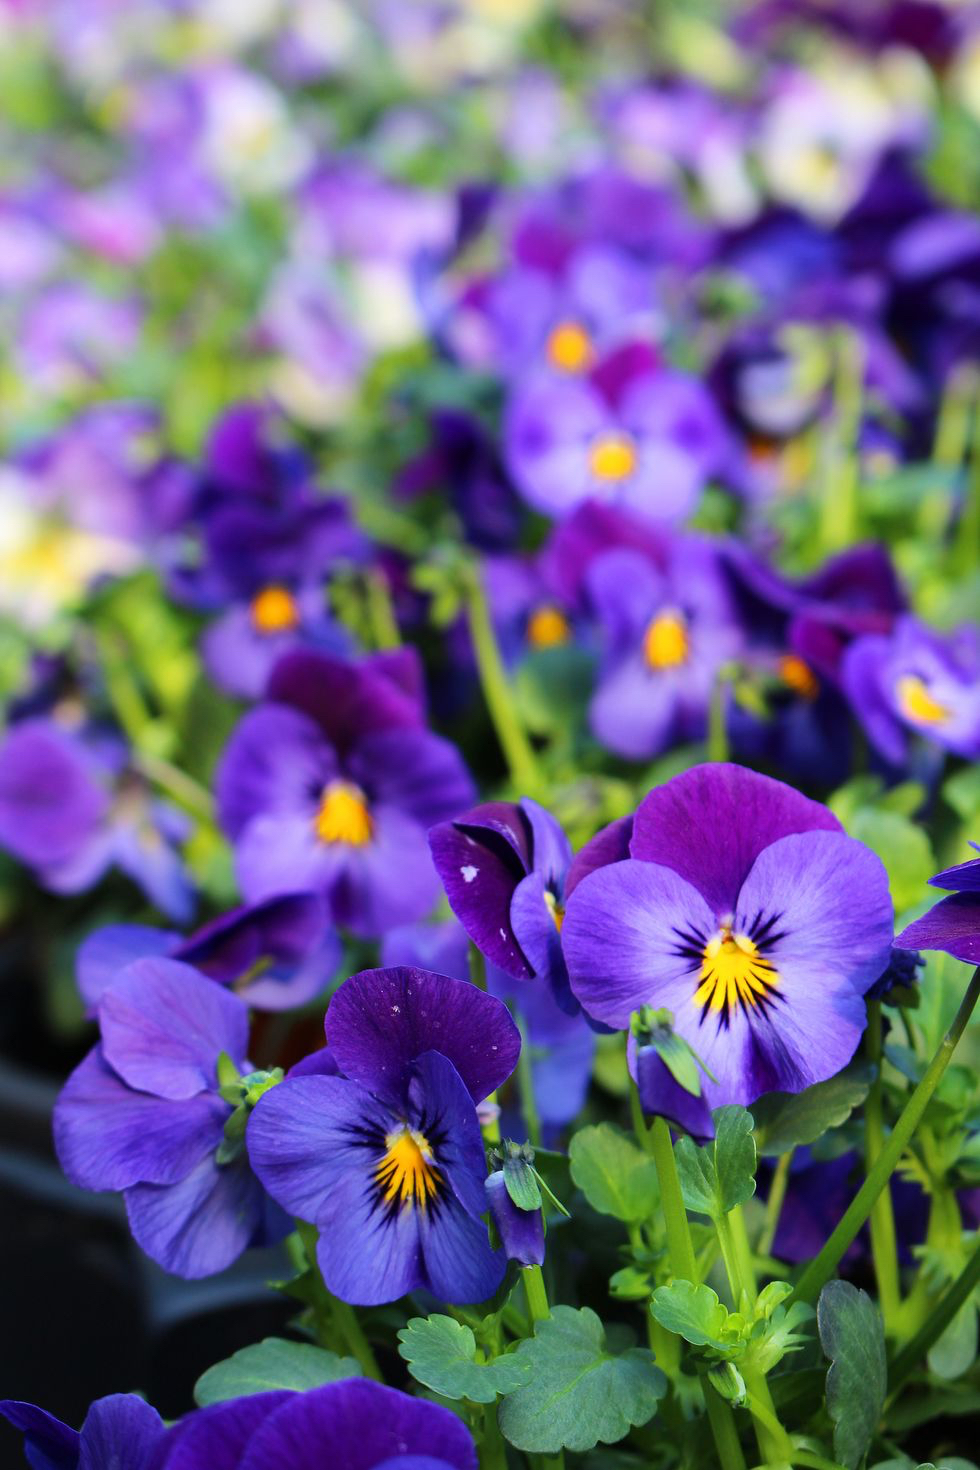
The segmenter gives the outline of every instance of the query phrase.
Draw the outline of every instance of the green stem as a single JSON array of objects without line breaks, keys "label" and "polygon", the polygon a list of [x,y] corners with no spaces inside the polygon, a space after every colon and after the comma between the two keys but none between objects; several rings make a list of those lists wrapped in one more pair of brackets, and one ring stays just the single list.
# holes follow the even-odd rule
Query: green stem
[{"label": "green stem", "polygon": [[953,563],[966,574],[975,567],[977,547],[980,543],[980,402],[975,402],[967,479],[964,489],[964,499],[956,530]]},{"label": "green stem", "polygon": [[181,807],[200,820],[214,822],[214,804],[210,794],[206,788],[169,761],[144,751],[132,752],[131,761],[134,769],[170,796]]},{"label": "green stem", "polygon": [[895,1358],[889,1370],[888,1379],[890,1394],[895,1394],[968,1299],[980,1281],[980,1244],[963,1271],[947,1289],[917,1333]]},{"label": "green stem", "polygon": [[758,1255],[765,1257],[770,1254],[777,1231],[788,1184],[794,1149],[791,1148],[779,1157],[773,1176],[766,1205],[766,1213],[762,1232],[757,1245]]},{"label": "green stem", "polygon": [[722,665],[715,677],[711,692],[709,704],[707,747],[707,759],[712,762],[726,762],[729,758],[729,750],[726,725],[726,711],[727,695],[730,679],[730,672],[727,666]]},{"label": "green stem", "polygon": [[465,581],[467,619],[483,693],[514,786],[520,794],[536,794],[544,789],[535,753],[516,713],[514,698],[500,653],[479,568],[474,565],[468,568]]},{"label": "green stem", "polygon": [[319,1323],[322,1317],[330,1319],[347,1346],[352,1356],[356,1358],[365,1376],[379,1382],[384,1382],[373,1353],[354,1310],[349,1304],[330,1293],[323,1282],[317,1260],[316,1247],[319,1233],[316,1227],[306,1222],[297,1220],[296,1226],[303,1243],[309,1265],[314,1277],[316,1300],[314,1307]]},{"label": "green stem", "polygon": [[792,1455],[792,1463],[799,1466],[808,1467],[812,1470],[845,1470],[840,1464],[810,1452],[794,1448]]},{"label": "green stem", "polygon": [[401,646],[401,635],[392,603],[390,588],[387,578],[381,570],[374,568],[367,571],[365,578],[365,589],[368,618],[374,645],[379,650],[391,650]]},{"label": "green stem", "polygon": [[521,1274],[530,1315],[534,1323],[549,1318],[551,1313],[541,1267],[536,1265],[521,1267]]},{"label": "green stem", "polygon": [[480,1451],[480,1470],[507,1470],[507,1460],[505,1443],[498,1424],[496,1401],[484,1406],[483,1421],[483,1433]]},{"label": "green stem", "polygon": [[[884,1188],[872,1204],[870,1214],[870,1231],[873,1265],[878,1288],[880,1306],[886,1332],[893,1331],[895,1318],[900,1302],[900,1288],[897,1251],[897,1238],[890,1189]],[[874,1000],[868,1004],[868,1025],[865,1042],[867,1056],[877,1069],[865,1106],[865,1172],[870,1173],[884,1146],[882,1059],[882,1027],[881,1002]]]},{"label": "green stem", "polygon": [[530,1043],[525,1025],[518,1019],[518,1023],[521,1039],[521,1047],[516,1068],[521,1104],[521,1109],[529,1141],[534,1148],[541,1147],[541,1128],[534,1093]]},{"label": "green stem", "polygon": [[[720,1217],[715,1223],[736,1311],[743,1311],[743,1301],[748,1313],[753,1309],[758,1295],[751,1250],[740,1205]],[[791,1453],[790,1441],[778,1418],[764,1371],[744,1367],[742,1371],[750,1401],[755,1401],[752,1409],[760,1452],[765,1463],[783,1464],[789,1460]]]},{"label": "green stem", "polygon": [[857,541],[858,475],[857,442],[862,413],[864,354],[862,342],[855,332],[840,326],[834,334],[834,420],[828,431],[827,471],[821,500],[820,541],[824,551],[830,553]]},{"label": "green stem", "polygon": [[813,1301],[833,1274],[840,1260],[867,1218],[874,1202],[884,1188],[920,1122],[927,1106],[945,1071],[980,996],[980,966],[974,972],[957,1013],[921,1080],[912,1093],[882,1150],[856,1196],[826,1243],[804,1272],[787,1303],[797,1300]]}]

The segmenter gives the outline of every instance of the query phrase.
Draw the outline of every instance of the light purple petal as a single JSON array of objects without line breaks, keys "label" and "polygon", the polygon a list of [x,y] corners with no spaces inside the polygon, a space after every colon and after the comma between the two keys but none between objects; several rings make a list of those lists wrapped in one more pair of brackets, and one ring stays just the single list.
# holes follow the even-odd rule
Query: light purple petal
[{"label": "light purple petal", "polygon": [[533,869],[541,874],[557,893],[563,890],[564,878],[571,861],[571,849],[567,836],[556,818],[532,798],[524,797],[520,804],[531,828],[532,840]]},{"label": "light purple petal", "polygon": [[425,970],[398,967],[364,971],[348,979],[333,996],[325,1019],[327,1037],[343,1073],[382,1096],[397,1100],[403,1096],[413,1061],[427,1051],[438,1051],[452,1063],[476,1103],[502,1084],[515,1068],[520,1049],[520,1036],[503,1003],[466,982]]},{"label": "light purple petal", "polygon": [[287,817],[307,814],[312,823],[323,787],[338,774],[336,754],[316,724],[303,712],[267,703],[248,713],[236,728],[222,756],[216,776],[216,791],[220,824],[232,840],[237,840],[256,815]]},{"label": "light purple petal", "polygon": [[220,1144],[223,1126],[230,1109],[218,1096],[206,1093],[176,1101],[147,1095],[127,1087],[105,1062],[98,1046],[78,1066],[67,1080],[54,1109],[53,1129],[57,1156],[67,1176],[79,1187],[94,1190],[120,1190],[138,1182],[170,1184],[186,1176],[202,1157]]},{"label": "light purple petal", "polygon": [[958,892],[950,895],[933,906],[925,915],[908,926],[896,938],[895,943],[905,948],[943,951],[967,963],[980,965],[980,898],[972,892]]},{"label": "light purple petal", "polygon": [[59,866],[70,863],[80,848],[87,846],[108,811],[108,794],[96,779],[91,762],[80,742],[48,721],[37,719],[14,725],[0,746],[0,843],[22,861],[37,866]]},{"label": "light purple petal", "polygon": [[136,959],[151,955],[167,955],[182,942],[179,933],[141,925],[110,925],[90,933],[79,947],[76,958],[76,972],[79,991],[88,1008],[94,1008],[109,985],[119,978],[121,972]]},{"label": "light purple petal", "polygon": [[258,903],[303,889],[314,891],[328,897],[345,867],[350,848],[340,843],[324,843],[318,839],[314,823],[315,805],[309,812],[261,814],[250,820],[237,839],[235,857],[236,876],[242,893],[250,903]]},{"label": "light purple petal", "polygon": [[242,1000],[188,966],[166,958],[148,958],[134,962],[123,977],[105,993],[100,1009],[104,1056],[110,1065],[130,1086],[170,1099],[190,1098],[202,1090],[215,1087],[217,1054],[226,1051],[236,1064],[243,1060],[248,1042],[248,1012]]},{"label": "light purple petal", "polygon": [[625,660],[601,678],[589,707],[590,726],[595,737],[608,749],[628,759],[640,760],[654,758],[668,744],[677,724],[685,682],[685,669],[650,670],[646,666],[642,654],[638,652]]},{"label": "light purple petal", "polygon": [[734,764],[714,763],[692,768],[651,791],[637,809],[631,843],[631,856],[673,869],[701,892],[717,917],[734,911],[739,891],[758,854],[777,839],[791,833],[815,830],[841,831],[840,823],[826,807],[801,795],[790,786]]},{"label": "light purple petal", "polygon": [[197,1279],[218,1273],[232,1264],[262,1231],[267,1211],[262,1188],[243,1159],[227,1166],[218,1166],[209,1155],[184,1179],[172,1185],[137,1184],[124,1192],[131,1232],[142,1249],[169,1272],[186,1279]]}]

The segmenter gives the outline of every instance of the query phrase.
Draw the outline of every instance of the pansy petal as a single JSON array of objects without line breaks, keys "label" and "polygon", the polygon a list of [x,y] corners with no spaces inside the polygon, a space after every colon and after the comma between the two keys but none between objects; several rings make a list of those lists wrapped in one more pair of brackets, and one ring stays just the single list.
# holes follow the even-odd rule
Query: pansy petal
[{"label": "pansy petal", "polygon": [[491,962],[515,977],[530,978],[533,972],[514,935],[510,920],[510,902],[517,884],[525,876],[526,868],[512,845],[492,830],[447,822],[434,827],[429,831],[428,838],[433,860],[453,911],[476,946]]},{"label": "pansy petal", "polygon": [[80,1431],[80,1450],[78,1470],[102,1470],[118,1466],[122,1470],[144,1470],[152,1464],[166,1437],[167,1431],[157,1411],[135,1394],[115,1394],[97,1400],[91,1405]]},{"label": "pansy petal", "polygon": [[387,1461],[401,1462],[402,1457],[423,1456],[456,1470],[476,1470],[476,1453],[471,1436],[458,1416],[445,1408],[362,1378],[351,1378],[297,1394],[268,1417],[252,1437],[238,1470],[269,1470],[270,1466],[288,1467],[292,1470],[322,1470],[327,1461],[344,1470],[372,1470]]},{"label": "pansy petal", "polygon": [[364,938],[374,938],[392,927],[421,919],[434,907],[439,895],[438,877],[432,862],[424,826],[396,806],[379,806],[372,811],[373,830],[370,840],[362,845],[342,844],[320,844],[321,849],[340,848],[335,878],[328,894],[334,921]]},{"label": "pansy petal", "polygon": [[358,741],[374,731],[420,726],[424,715],[418,691],[422,686],[416,650],[405,648],[383,660],[347,661],[309,648],[288,653],[277,662],[268,682],[266,698],[301,712],[342,755]]},{"label": "pansy petal", "polygon": [[547,900],[544,876],[537,871],[528,875],[516,888],[511,903],[511,923],[515,934],[532,967],[536,982],[548,985],[558,1002],[571,1014],[577,1013],[578,1004],[570,992],[566,965],[555,911]]},{"label": "pansy petal", "polygon": [[694,767],[648,793],[637,810],[631,842],[631,856],[671,868],[698,889],[717,917],[734,911],[738,893],[758,854],[774,841],[789,834],[813,830],[842,831],[839,821],[828,809],[781,782],[734,764],[718,762]]},{"label": "pansy petal", "polygon": [[634,818],[631,814],[615,820],[599,831],[573,858],[566,880],[565,890],[567,899],[578,884],[587,874],[601,867],[629,858]]},{"label": "pansy petal", "polygon": [[486,1173],[485,1148],[474,1103],[455,1067],[444,1055],[432,1050],[422,1055],[415,1064],[408,1091],[409,1120],[432,1142],[438,1166],[462,1207],[475,1217],[484,1214],[486,1207],[483,1187]]},{"label": "pansy petal", "polygon": [[674,670],[650,670],[639,652],[624,659],[601,678],[589,706],[590,727],[597,740],[608,749],[628,759],[638,760],[653,758],[669,743],[677,725],[685,692],[685,679]]},{"label": "pansy petal", "polygon": [[390,1302],[428,1285],[423,1263],[419,1230],[419,1211],[410,1207],[383,1207],[374,1184],[374,1171],[384,1155],[383,1141],[373,1156],[361,1148],[355,1150],[343,1171],[337,1174],[322,1205],[317,1222],[320,1232],[317,1248],[317,1260],[328,1289],[343,1300],[356,1305],[370,1306]]},{"label": "pansy petal", "polygon": [[318,892],[327,898],[344,870],[349,848],[346,844],[321,842],[317,836],[314,821],[314,810],[307,812],[257,814],[247,825],[236,841],[235,870],[240,889],[249,902],[257,904],[303,888]]},{"label": "pansy petal", "polygon": [[563,828],[553,815],[533,799],[524,797],[520,804],[530,826],[532,834],[532,855],[533,869],[541,873],[549,884],[560,891],[563,887],[564,877],[572,858],[571,847]]},{"label": "pansy petal", "polygon": [[56,1152],[65,1174],[79,1187],[96,1191],[124,1189],[140,1181],[167,1185],[185,1177],[204,1155],[218,1147],[229,1108],[218,1096],[204,1092],[187,1099],[167,1100],[128,1088],[104,1060],[100,1047],[95,1047],[70,1075],[54,1108],[53,1127]]},{"label": "pansy petal", "polygon": [[138,959],[105,995],[99,1009],[105,1059],[131,1087],[170,1099],[188,1098],[215,1084],[216,1059],[223,1050],[237,1063],[244,1059],[248,1038],[248,1012],[242,1000],[187,966],[169,958]]},{"label": "pansy petal", "polygon": [[380,1138],[391,1126],[391,1113],[355,1082],[332,1075],[316,1074],[287,1079],[261,1096],[249,1119],[246,1138],[251,1165],[271,1196],[291,1214],[317,1223],[337,1179],[363,1154],[364,1129],[369,1127]]},{"label": "pansy petal", "polygon": [[130,963],[145,956],[170,954],[182,941],[179,933],[141,925],[107,925],[93,932],[80,944],[76,958],[76,977],[80,993],[88,1008],[94,1008],[104,992]]},{"label": "pansy petal", "polygon": [[293,1395],[287,1390],[275,1390],[217,1403],[194,1411],[172,1428],[159,1470],[237,1470],[242,1455],[256,1430],[271,1413]]},{"label": "pansy petal", "polygon": [[572,990],[587,1013],[612,1026],[625,1030],[632,1012],[645,1004],[670,1006],[664,994],[678,982],[686,982],[693,962],[678,951],[686,931],[708,938],[715,928],[714,915],[698,890],[669,868],[632,859],[595,870],[583,879],[568,902],[562,934]]},{"label": "pansy petal", "polygon": [[522,1265],[543,1265],[545,1245],[541,1210],[522,1210],[510,1199],[503,1170],[496,1170],[487,1178],[485,1186],[488,1203],[507,1258],[516,1260]]},{"label": "pansy petal", "polygon": [[429,971],[404,967],[363,971],[347,980],[335,993],[326,1016],[326,1035],[343,1073],[380,1095],[398,1101],[404,1094],[412,1063],[426,1051],[438,1051],[452,1063],[476,1103],[502,1084],[517,1065],[521,1038],[503,1003],[466,982]]},{"label": "pansy petal", "polygon": [[381,805],[396,807],[414,818],[425,827],[462,813],[473,801],[476,793],[472,778],[458,749],[452,742],[423,729],[397,729],[372,733],[359,740],[351,751],[346,764],[350,777],[368,793],[371,800]]},{"label": "pansy petal", "polygon": [[466,1212],[455,1198],[448,1198],[438,1211],[419,1211],[418,1227],[425,1268],[426,1286],[442,1301],[464,1304],[483,1302],[492,1296],[502,1282],[506,1267],[506,1256],[490,1248],[487,1224]]},{"label": "pansy petal", "polygon": [[209,1154],[180,1182],[170,1185],[137,1184],[124,1192],[131,1233],[144,1251],[168,1271],[186,1279],[197,1279],[218,1273],[233,1263],[262,1231],[266,1214],[264,1192],[244,1159],[220,1167]]},{"label": "pansy petal", "polygon": [[337,756],[319,728],[305,713],[279,705],[265,704],[249,712],[236,727],[222,755],[216,775],[216,794],[220,824],[231,839],[236,841],[256,814],[283,816],[306,814],[313,820],[322,788],[337,775]]},{"label": "pansy petal", "polygon": [[25,1435],[25,1457],[34,1470],[77,1470],[79,1453],[79,1434],[47,1411],[27,1402],[15,1400],[0,1400],[0,1412],[14,1428]]},{"label": "pansy petal", "polygon": [[[975,893],[980,892],[980,858],[975,858],[945,869],[928,880],[929,884],[940,889]],[[978,844],[970,843],[974,848]]]},{"label": "pansy petal", "polygon": [[939,901],[923,916],[905,928],[896,938],[896,944],[909,948],[943,951],[966,963],[980,964],[980,898],[972,892],[956,892]]}]

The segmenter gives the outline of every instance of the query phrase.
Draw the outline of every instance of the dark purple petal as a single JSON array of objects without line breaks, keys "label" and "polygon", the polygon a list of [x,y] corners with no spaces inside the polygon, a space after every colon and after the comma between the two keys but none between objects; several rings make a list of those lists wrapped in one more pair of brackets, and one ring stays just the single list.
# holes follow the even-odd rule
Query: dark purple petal
[{"label": "dark purple petal", "polygon": [[233,841],[239,838],[252,819],[258,815],[283,817],[306,816],[312,824],[323,788],[339,774],[335,752],[313,720],[297,710],[265,704],[247,714],[234,731],[222,755],[216,778],[216,792],[220,824]]},{"label": "dark purple petal", "polygon": [[532,866],[534,871],[541,873],[553,891],[560,894],[563,890],[565,876],[571,861],[571,849],[567,836],[555,817],[531,798],[524,797],[520,804],[530,826],[532,835]]},{"label": "dark purple petal", "polygon": [[171,1431],[159,1470],[237,1470],[242,1455],[256,1430],[272,1412],[293,1395],[287,1390],[278,1390],[250,1395],[198,1409],[176,1424]]},{"label": "dark purple petal", "polygon": [[924,916],[907,926],[896,938],[895,943],[905,948],[932,950],[941,950],[966,963],[980,964],[980,899],[974,892],[956,892],[938,902]]},{"label": "dark purple petal", "polygon": [[426,1051],[438,1051],[452,1063],[476,1103],[502,1084],[515,1068],[520,1049],[520,1035],[503,1004],[469,983],[426,970],[398,967],[364,971],[348,979],[333,996],[325,1019],[327,1037],[343,1073],[380,1095],[397,1101],[403,1097],[412,1063]]},{"label": "dark purple petal", "polygon": [[288,653],[277,663],[268,681],[266,699],[302,711],[342,756],[367,735],[387,729],[419,727],[423,722],[418,657],[414,650],[404,649],[375,660],[347,661],[309,649]]},{"label": "dark purple petal", "polygon": [[244,1159],[219,1167],[209,1155],[184,1179],[172,1185],[138,1184],[124,1191],[128,1217],[133,1236],[144,1251],[168,1271],[189,1280],[218,1273],[233,1263],[264,1231],[267,1204],[261,1186]]},{"label": "dark purple petal", "polygon": [[[928,880],[930,885],[942,889],[964,892],[980,892],[980,857],[947,868]],[[978,845],[971,843],[974,848]]]},{"label": "dark purple petal", "polygon": [[463,1304],[483,1302],[491,1298],[500,1286],[506,1270],[506,1260],[503,1254],[490,1248],[487,1226],[462,1207],[455,1198],[448,1198],[440,1211],[418,1212],[418,1227],[425,1269],[424,1286],[442,1301]]},{"label": "dark purple petal", "polygon": [[[237,1470],[267,1470],[274,1466],[297,1470],[323,1470],[326,1462],[344,1470],[375,1470],[390,1460],[398,1463],[403,1456],[420,1456],[460,1470],[477,1470],[476,1450],[467,1428],[455,1414],[441,1406],[365,1379],[353,1378],[295,1395],[271,1414],[253,1435]],[[185,1470],[198,1470],[196,1464]]]},{"label": "dark purple petal", "polygon": [[79,947],[76,958],[76,974],[79,991],[90,1011],[96,1007],[103,993],[120,975],[127,966],[137,959],[152,955],[169,955],[182,942],[179,933],[141,925],[109,925],[90,934]]},{"label": "dark purple petal", "polygon": [[459,750],[451,742],[422,729],[397,729],[374,732],[359,740],[349,753],[346,768],[351,778],[367,793],[370,802],[393,807],[405,812],[426,827],[464,811],[472,802],[477,792]]},{"label": "dark purple petal", "polygon": [[184,1178],[205,1155],[218,1147],[230,1108],[216,1095],[202,1092],[188,1099],[170,1100],[135,1091],[125,1085],[103,1059],[101,1047],[95,1047],[70,1075],[55,1106],[53,1124],[55,1147],[64,1173],[79,1187],[97,1191],[124,1189],[140,1181],[166,1185]]},{"label": "dark purple petal", "polygon": [[826,807],[807,798],[784,783],[731,763],[713,763],[692,768],[650,792],[637,809],[630,847],[633,857],[670,868],[698,889],[718,917],[734,911],[739,890],[757,856],[771,843],[787,834],[814,830],[841,831],[840,823]]},{"label": "dark purple petal", "polygon": [[115,1394],[95,1401],[91,1406],[80,1431],[80,1450],[78,1470],[102,1470],[118,1466],[122,1470],[151,1470],[166,1438],[167,1431],[157,1411],[135,1394]]},{"label": "dark purple petal", "polygon": [[514,843],[500,834],[497,822],[504,824],[500,818],[494,817],[495,825],[477,825],[471,819],[483,809],[478,807],[462,821],[441,824],[430,829],[428,838],[433,860],[453,911],[474,943],[487,958],[506,972],[520,978],[530,978],[533,973],[512,930],[510,919],[510,903],[516,887],[526,873],[529,863],[519,856]]},{"label": "dark purple petal", "polygon": [[299,892],[276,897],[260,904],[236,908],[205,925],[183,941],[173,956],[226,985],[238,979],[260,958],[272,961],[271,970],[291,973],[318,945],[328,922],[322,896],[308,892]]},{"label": "dark purple petal", "polygon": [[311,1053],[289,1068],[286,1074],[287,1078],[292,1078],[315,1075],[334,1076],[338,1074],[339,1070],[331,1048],[324,1046]]},{"label": "dark purple petal", "polygon": [[496,1170],[486,1179],[485,1186],[491,1212],[507,1258],[515,1260],[522,1266],[543,1264],[545,1249],[542,1214],[540,1210],[524,1210],[515,1205],[508,1194],[503,1170]]},{"label": "dark purple petal", "polygon": [[34,1470],[77,1470],[79,1455],[79,1434],[47,1411],[26,1402],[14,1400],[0,1400],[0,1412],[14,1427],[25,1434],[24,1450],[26,1458]]},{"label": "dark purple petal", "polygon": [[237,1065],[244,1058],[248,1040],[248,1012],[241,1000],[188,966],[167,958],[148,958],[134,962],[104,996],[99,1010],[105,1060],[129,1085],[162,1098],[185,1099],[214,1086],[218,1053],[226,1051]]},{"label": "dark purple petal", "polygon": [[92,764],[80,742],[51,723],[38,718],[13,726],[0,747],[0,844],[25,863],[41,867],[59,867],[72,861],[80,850],[88,846],[108,812],[108,795],[94,775]]},{"label": "dark purple petal", "polygon": [[630,844],[632,839],[634,818],[631,814],[615,820],[599,831],[573,858],[566,880],[565,890],[566,900],[584,877],[598,868],[627,859],[630,855]]}]

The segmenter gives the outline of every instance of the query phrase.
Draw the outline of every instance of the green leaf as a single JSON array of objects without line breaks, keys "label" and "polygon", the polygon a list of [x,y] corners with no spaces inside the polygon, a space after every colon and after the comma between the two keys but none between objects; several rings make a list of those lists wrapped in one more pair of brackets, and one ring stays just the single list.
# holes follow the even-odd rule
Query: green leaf
[{"label": "green leaf", "polygon": [[843,820],[849,834],[868,846],[879,856],[887,871],[891,893],[896,910],[900,912],[920,900],[928,879],[936,870],[936,863],[928,837],[922,827],[900,813],[877,807],[861,807],[848,819]]},{"label": "green leaf", "polygon": [[943,784],[942,793],[945,800],[962,821],[973,823],[980,808],[980,765],[970,765],[953,775]]},{"label": "green leaf", "polygon": [[622,1132],[611,1124],[603,1123],[582,1128],[570,1139],[569,1152],[572,1179],[596,1212],[613,1216],[627,1223],[638,1224],[651,1217],[657,1209],[659,1198],[656,1169],[652,1160]]},{"label": "green leaf", "polygon": [[766,1094],[752,1104],[756,1141],[760,1154],[769,1156],[781,1154],[796,1146],[814,1142],[830,1129],[842,1124],[867,1095],[875,1075],[873,1065],[856,1060],[834,1077],[810,1087],[796,1095],[778,1092]]},{"label": "green leaf", "polygon": [[698,1147],[688,1138],[682,1138],[675,1147],[675,1156],[684,1202],[688,1209],[719,1219],[752,1195],[755,1189],[756,1146],[752,1133],[754,1117],[745,1109],[736,1105],[728,1105],[714,1110],[715,1137],[706,1147]]},{"label": "green leaf", "polygon": [[976,1361],[978,1337],[977,1308],[972,1300],[967,1300],[928,1351],[927,1360],[930,1371],[940,1379],[955,1380],[968,1371]]},{"label": "green leaf", "polygon": [[540,1209],[542,1205],[541,1193],[534,1170],[524,1158],[511,1157],[503,1160],[502,1169],[507,1194],[517,1207],[526,1211]]},{"label": "green leaf", "polygon": [[678,1280],[655,1290],[651,1304],[652,1314],[661,1325],[695,1346],[709,1347],[726,1356],[739,1356],[744,1347],[742,1335],[743,1318],[729,1312],[712,1289],[706,1285],[695,1285],[687,1280]]},{"label": "green leaf", "polygon": [[867,1294],[845,1281],[833,1280],[826,1285],[820,1295],[817,1312],[819,1336],[825,1353],[832,1362],[826,1378],[826,1407],[834,1426],[834,1458],[850,1470],[855,1470],[869,1449],[883,1409],[887,1383],[887,1370],[883,1327],[877,1308]]},{"label": "green leaf", "polygon": [[436,1314],[427,1318],[415,1317],[398,1334],[400,1355],[408,1362],[411,1374],[419,1382],[445,1398],[453,1400],[467,1399],[476,1403],[486,1404],[494,1402],[498,1395],[511,1392],[527,1382],[531,1368],[516,1353],[504,1355],[490,1362],[476,1362],[476,1340],[470,1328],[445,1315]]},{"label": "green leaf", "polygon": [[360,1375],[361,1369],[354,1358],[344,1358],[314,1345],[275,1338],[268,1338],[248,1346],[205,1371],[194,1387],[194,1399],[201,1406],[277,1389],[302,1391],[327,1383]]},{"label": "green leaf", "polygon": [[501,1431],[511,1444],[528,1453],[556,1454],[561,1450],[587,1451],[599,1443],[613,1443],[623,1438],[631,1427],[645,1424],[654,1414],[668,1383],[648,1350],[635,1348],[616,1356],[607,1352],[604,1327],[594,1311],[557,1305],[551,1317],[538,1323],[534,1337],[522,1342],[515,1356],[530,1365],[530,1382],[504,1398],[497,1413]]}]

